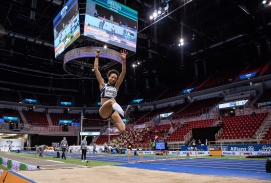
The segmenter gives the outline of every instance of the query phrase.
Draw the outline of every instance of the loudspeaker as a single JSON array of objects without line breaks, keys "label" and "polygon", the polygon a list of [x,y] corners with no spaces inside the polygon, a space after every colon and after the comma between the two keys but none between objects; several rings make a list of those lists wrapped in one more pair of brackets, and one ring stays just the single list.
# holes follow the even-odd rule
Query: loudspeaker
[{"label": "loudspeaker", "polygon": [[267,173],[271,173],[271,157],[268,157],[267,161],[266,162],[266,171]]}]

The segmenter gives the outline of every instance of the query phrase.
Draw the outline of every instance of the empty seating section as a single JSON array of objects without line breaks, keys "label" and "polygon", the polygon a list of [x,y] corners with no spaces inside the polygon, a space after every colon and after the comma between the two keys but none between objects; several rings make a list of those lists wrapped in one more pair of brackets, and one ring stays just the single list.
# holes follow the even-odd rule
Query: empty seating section
[{"label": "empty seating section", "polygon": [[37,98],[41,105],[52,106],[56,106],[60,104],[57,104],[57,96],[55,95],[48,95],[36,94]]},{"label": "empty seating section", "polygon": [[198,87],[202,85],[208,78],[209,77],[204,77],[200,78],[195,81],[185,89],[194,88],[194,91],[198,90]]},{"label": "empty seating section", "polygon": [[236,68],[238,69],[234,69],[229,72],[230,71],[219,72],[215,74],[202,86],[201,86],[199,90],[201,90],[216,87],[228,84],[232,82],[233,82],[240,72],[240,69]]},{"label": "empty seating section", "polygon": [[28,99],[35,99],[33,94],[28,92],[21,92],[22,98],[23,100]]},{"label": "empty seating section", "polygon": [[20,101],[20,99],[17,91],[8,90],[10,91],[5,90],[1,90],[0,93],[1,91],[0,100],[3,101],[16,102],[16,103]]},{"label": "empty seating section", "polygon": [[87,119],[84,119],[83,125],[84,127],[99,126],[104,126],[108,124],[108,121],[101,118],[99,114],[97,113],[93,113],[91,114],[85,114],[85,116],[83,116]]},{"label": "empty seating section", "polygon": [[175,120],[176,118],[187,117],[198,116],[209,111],[212,107],[221,101],[221,98],[215,97],[216,98],[211,98],[195,101],[189,105],[181,111],[175,114],[174,115]]},{"label": "empty seating section", "polygon": [[133,111],[131,114],[131,118],[134,118],[134,121],[136,121],[140,119],[150,112],[150,110],[145,110],[141,111]]},{"label": "empty seating section", "polygon": [[144,99],[145,102],[152,102],[156,100],[165,90],[159,89],[149,89],[147,90],[146,90],[138,95],[137,98],[142,99]]},{"label": "empty seating section", "polygon": [[98,95],[94,95],[96,96],[89,97],[75,96],[75,106],[80,107],[86,106],[87,107],[91,107],[95,106],[95,104],[98,100]]},{"label": "empty seating section", "polygon": [[[176,113],[180,111],[180,110],[184,108],[189,104],[185,103],[181,103],[183,104],[179,104],[175,105],[168,109],[168,112],[172,112]],[[173,117],[174,119],[174,114]]]},{"label": "empty seating section", "polygon": [[80,113],[76,114],[70,113],[50,113],[50,115],[52,122],[53,125],[59,125],[59,120],[71,120],[76,122],[80,122],[81,116],[81,114]]},{"label": "empty seating section", "polygon": [[211,126],[214,122],[214,119],[207,119],[209,120],[192,121],[188,122],[184,122],[184,127],[179,127],[181,128],[177,129],[168,137],[166,139],[167,142],[178,141],[184,141],[185,139],[185,135],[194,128],[203,128]]},{"label": "empty seating section", "polygon": [[141,99],[137,97],[139,94],[140,93],[131,93],[129,94],[118,94],[117,98],[116,99],[117,102],[121,105],[126,105],[131,104],[132,100],[137,99]]},{"label": "empty seating section", "polygon": [[140,119],[141,120],[136,121],[136,124],[139,124],[150,121],[152,119],[158,115],[166,111],[170,108],[172,107],[170,106],[166,107],[164,107],[155,109],[149,112],[145,117]]},{"label": "empty seating section", "polygon": [[260,62],[255,62],[251,64],[248,68],[241,72],[239,76],[246,74],[248,74],[254,72],[259,72],[262,68],[262,66],[263,68],[265,64],[263,64]]},{"label": "empty seating section", "polygon": [[30,125],[37,126],[48,126],[49,124],[45,113],[43,112],[26,111],[23,111],[23,113],[27,121]]},{"label": "empty seating section", "polygon": [[158,98],[159,100],[173,97],[180,95],[181,95],[182,91],[185,89],[190,89],[185,87],[189,85],[188,84],[187,82],[185,83],[181,82],[183,83],[179,85],[175,85],[171,87]]},{"label": "empty seating section", "polygon": [[265,90],[263,94],[259,97],[255,103],[255,104],[257,107],[258,103],[265,102],[271,102],[271,89],[266,89],[268,90]]},{"label": "empty seating section", "polygon": [[219,137],[219,139],[248,139],[253,138],[253,137],[258,129],[260,127],[264,120],[267,116],[268,113],[259,113],[255,115],[257,116],[245,115],[239,116],[235,116],[225,117],[222,121],[223,132],[222,133]]},{"label": "empty seating section", "polygon": [[105,135],[100,135],[97,139],[95,143],[98,145],[103,145],[105,142],[107,145],[108,141],[109,136],[110,137],[110,141],[111,140],[117,137],[116,135],[109,135],[111,136]]},{"label": "empty seating section", "polygon": [[22,123],[23,123],[22,119],[18,110],[12,109],[4,109],[0,108],[0,118],[2,118],[4,116],[14,117],[18,117],[18,118],[21,124]]},{"label": "empty seating section", "polygon": [[266,75],[271,74],[271,64],[269,64],[269,65],[265,72],[264,71],[264,75]]}]

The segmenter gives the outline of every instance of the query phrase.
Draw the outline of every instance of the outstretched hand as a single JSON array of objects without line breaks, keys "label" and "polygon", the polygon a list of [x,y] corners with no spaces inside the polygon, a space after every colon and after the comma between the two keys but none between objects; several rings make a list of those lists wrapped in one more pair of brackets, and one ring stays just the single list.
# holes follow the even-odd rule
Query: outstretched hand
[{"label": "outstretched hand", "polygon": [[121,50],[120,53],[122,60],[126,60],[126,56],[128,53],[129,52],[125,50]]},{"label": "outstretched hand", "polygon": [[99,57],[100,53],[100,50],[96,50],[96,57]]}]

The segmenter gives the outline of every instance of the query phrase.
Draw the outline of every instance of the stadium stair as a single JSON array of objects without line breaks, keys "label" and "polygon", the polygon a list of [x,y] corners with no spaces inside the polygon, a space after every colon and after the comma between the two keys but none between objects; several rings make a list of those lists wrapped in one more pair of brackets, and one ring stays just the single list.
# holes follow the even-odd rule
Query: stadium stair
[{"label": "stadium stair", "polygon": [[28,122],[25,116],[22,111],[18,111],[22,120],[24,124],[28,124]]},{"label": "stadium stair", "polygon": [[201,87],[202,87],[214,76],[211,76],[209,77],[196,88],[195,91],[197,91],[201,89]]},{"label": "stadium stair", "polygon": [[264,74],[271,65],[271,59],[269,62],[265,64],[263,68],[261,70],[258,76],[260,76],[264,75]]},{"label": "stadium stair", "polygon": [[271,131],[271,113],[269,113],[268,116],[260,127],[256,133],[259,139],[271,139],[271,137],[269,138],[267,138]]},{"label": "stadium stair", "polygon": [[46,116],[49,126],[53,126],[51,118],[49,114],[46,114]]}]

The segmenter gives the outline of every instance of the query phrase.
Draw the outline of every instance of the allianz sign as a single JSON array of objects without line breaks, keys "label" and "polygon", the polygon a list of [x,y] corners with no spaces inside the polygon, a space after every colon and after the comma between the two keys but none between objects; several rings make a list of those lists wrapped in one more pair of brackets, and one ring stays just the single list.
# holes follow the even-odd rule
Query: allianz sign
[{"label": "allianz sign", "polygon": [[227,151],[271,151],[271,144],[258,144],[254,145],[230,145],[226,146],[228,145],[223,146],[224,149],[227,149]]}]

